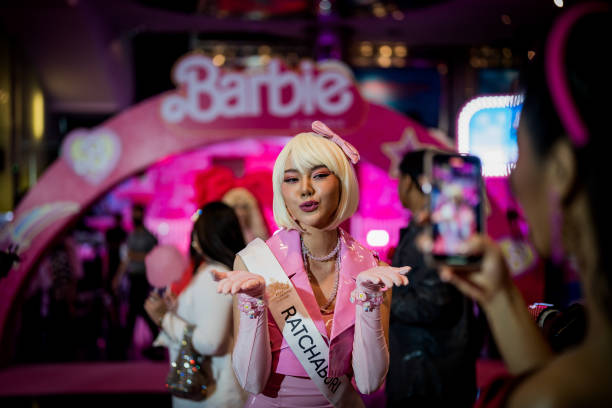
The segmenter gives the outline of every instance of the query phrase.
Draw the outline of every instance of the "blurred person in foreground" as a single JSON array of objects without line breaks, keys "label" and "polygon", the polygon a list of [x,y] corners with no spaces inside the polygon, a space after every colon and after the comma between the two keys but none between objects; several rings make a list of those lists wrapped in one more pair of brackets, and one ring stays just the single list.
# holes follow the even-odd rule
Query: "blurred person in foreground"
[{"label": "blurred person in foreground", "polygon": [[169,347],[171,363],[176,360],[185,328],[189,324],[195,325],[192,340],[195,350],[204,356],[212,356],[211,360],[205,360],[205,365],[210,363],[215,382],[214,391],[203,401],[197,402],[173,396],[173,408],[204,407],[218,407],[237,408],[243,406],[246,396],[236,381],[231,364],[231,355],[233,339],[232,326],[232,299],[216,292],[217,285],[210,272],[214,270],[227,272],[232,265],[237,252],[244,248],[245,244],[238,219],[233,209],[221,202],[211,202],[203,207],[192,231],[192,248],[204,259],[188,285],[176,299],[167,296],[163,300],[155,291],[151,293],[145,304],[145,308],[151,319],[160,325],[161,331],[154,344]]},{"label": "blurred person in foreground", "polygon": [[437,270],[426,265],[424,254],[418,249],[415,239],[424,231],[423,217],[427,212],[427,197],[421,188],[426,150],[407,152],[400,163],[400,177],[398,188],[401,204],[411,212],[410,224],[400,231],[400,241],[393,254],[392,266],[411,265],[410,285],[394,289],[391,305],[390,330],[390,349],[391,361],[386,387],[388,407],[423,407],[438,406],[471,407],[475,399],[476,391],[475,363],[480,341],[473,311],[473,302],[451,285],[440,280]]},{"label": "blurred person in foreground", "polygon": [[576,257],[583,291],[588,324],[586,336],[580,345],[556,355],[551,350],[531,318],[523,299],[513,282],[499,247],[485,236],[476,237],[465,250],[467,254],[483,254],[480,270],[441,269],[441,278],[454,284],[462,291],[479,302],[486,314],[495,339],[511,376],[499,379],[481,393],[478,405],[489,407],[612,407],[612,259],[609,255],[612,218],[607,192],[611,175],[609,145],[612,80],[608,52],[602,44],[605,38],[612,38],[612,18],[609,5],[600,3],[582,3],[568,10],[556,21],[548,36],[545,50],[537,54],[528,72],[526,94],[518,132],[519,157],[511,177],[511,183],[529,224],[534,244],[540,254],[558,264],[567,256]]}]

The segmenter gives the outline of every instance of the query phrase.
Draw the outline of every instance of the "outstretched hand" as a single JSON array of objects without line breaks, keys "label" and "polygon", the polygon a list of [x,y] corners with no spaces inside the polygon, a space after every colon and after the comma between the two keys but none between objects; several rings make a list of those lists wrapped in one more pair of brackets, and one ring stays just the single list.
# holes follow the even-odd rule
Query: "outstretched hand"
[{"label": "outstretched hand", "polygon": [[410,266],[399,267],[383,266],[378,266],[362,272],[357,276],[357,286],[372,291],[379,291],[385,288],[390,288],[394,286],[404,286],[408,284],[408,278],[404,275],[411,270]]},{"label": "outstretched hand", "polygon": [[217,291],[218,293],[227,294],[235,294],[242,293],[254,297],[258,297],[263,295],[265,291],[265,281],[262,276],[246,271],[232,271],[226,272],[213,270],[211,272],[214,280],[218,282]]}]

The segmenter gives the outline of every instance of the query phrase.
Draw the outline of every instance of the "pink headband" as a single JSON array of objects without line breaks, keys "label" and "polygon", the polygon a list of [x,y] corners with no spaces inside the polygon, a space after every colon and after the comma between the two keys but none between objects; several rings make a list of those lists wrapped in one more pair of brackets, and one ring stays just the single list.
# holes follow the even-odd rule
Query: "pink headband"
[{"label": "pink headband", "polygon": [[312,124],[312,130],[316,133],[330,140],[338,145],[343,151],[353,164],[357,164],[360,160],[360,156],[356,148],[342,138],[323,123],[320,121],[314,121]]},{"label": "pink headband", "polygon": [[566,75],[565,62],[565,52],[567,40],[571,29],[577,21],[586,15],[610,10],[605,3],[585,3],[572,8],[560,17],[553,26],[547,41],[546,67],[547,81],[553,104],[565,129],[568,133],[571,141],[577,147],[582,147],[588,142],[589,136],[587,127],[580,116],[570,91]]}]

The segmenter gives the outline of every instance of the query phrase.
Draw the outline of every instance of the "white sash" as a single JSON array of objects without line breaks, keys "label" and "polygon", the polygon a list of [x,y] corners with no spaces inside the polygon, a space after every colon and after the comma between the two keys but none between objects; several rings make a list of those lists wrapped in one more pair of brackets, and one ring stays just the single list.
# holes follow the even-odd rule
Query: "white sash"
[{"label": "white sash", "polygon": [[263,240],[257,238],[238,254],[244,262],[249,271],[260,275],[265,278],[268,307],[276,323],[293,352],[311,379],[326,398],[334,407],[343,408],[364,407],[362,400],[353,387],[347,376],[327,378],[329,355],[329,348],[309,315],[296,290],[273,253]]}]

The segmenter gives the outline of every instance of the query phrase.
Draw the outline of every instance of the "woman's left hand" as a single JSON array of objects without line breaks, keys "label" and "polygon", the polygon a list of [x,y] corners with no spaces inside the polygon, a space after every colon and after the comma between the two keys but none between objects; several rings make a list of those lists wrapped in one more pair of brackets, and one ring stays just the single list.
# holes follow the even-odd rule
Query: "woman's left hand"
[{"label": "woman's left hand", "polygon": [[144,305],[145,310],[151,319],[159,326],[161,326],[161,322],[168,309],[167,305],[165,300],[159,296],[156,292],[151,292]]},{"label": "woman's left hand", "polygon": [[361,287],[370,291],[380,291],[384,288],[390,288],[394,286],[404,286],[408,284],[408,278],[404,275],[411,270],[410,266],[399,267],[383,266],[378,266],[362,272],[357,276],[357,287]]}]

